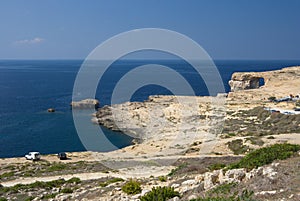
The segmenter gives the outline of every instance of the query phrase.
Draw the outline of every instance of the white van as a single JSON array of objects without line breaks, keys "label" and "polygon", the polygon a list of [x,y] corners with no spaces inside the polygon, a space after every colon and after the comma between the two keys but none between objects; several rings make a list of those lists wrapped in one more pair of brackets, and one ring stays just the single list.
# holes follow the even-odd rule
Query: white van
[{"label": "white van", "polygon": [[28,160],[34,160],[32,161],[40,160],[41,156],[39,152],[29,152],[29,153],[25,155],[25,158]]}]

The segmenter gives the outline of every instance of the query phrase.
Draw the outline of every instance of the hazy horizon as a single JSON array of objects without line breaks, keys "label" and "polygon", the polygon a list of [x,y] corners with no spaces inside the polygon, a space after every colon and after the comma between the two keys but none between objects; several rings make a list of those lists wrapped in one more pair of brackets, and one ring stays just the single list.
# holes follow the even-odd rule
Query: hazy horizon
[{"label": "hazy horizon", "polygon": [[[298,60],[300,51],[300,31],[298,11],[300,7],[300,1],[295,0],[285,1],[278,0],[250,1],[240,1],[230,0],[226,1],[210,0],[173,1],[169,0],[165,1],[98,1],[35,1],[31,0],[27,1],[14,0],[14,1],[0,1],[0,22],[2,26],[0,41],[0,59],[39,60],[56,59],[85,59],[93,49],[106,40],[123,32],[143,28],[157,28],[173,30],[189,37],[203,47],[214,60]],[[154,55],[145,54],[146,58]]]}]

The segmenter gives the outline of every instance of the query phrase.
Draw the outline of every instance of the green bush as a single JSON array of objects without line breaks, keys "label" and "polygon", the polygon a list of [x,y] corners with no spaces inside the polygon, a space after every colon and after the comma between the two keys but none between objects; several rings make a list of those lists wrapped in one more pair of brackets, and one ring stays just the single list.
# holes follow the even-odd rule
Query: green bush
[{"label": "green bush", "polygon": [[226,165],[221,163],[215,163],[217,164],[213,164],[208,167],[209,170],[213,171],[214,170],[218,170],[223,168],[227,166]]},{"label": "green bush", "polygon": [[57,193],[51,193],[53,194],[49,194],[43,195],[44,196],[41,198],[45,199],[49,199],[57,197],[55,196],[59,194]]},{"label": "green bush", "polygon": [[24,201],[31,201],[35,198],[31,196],[26,198],[25,197]]},{"label": "green bush", "polygon": [[171,170],[171,171],[168,175],[168,176],[172,176],[176,174],[177,172],[186,167],[187,167],[187,163],[184,163],[175,168]]},{"label": "green bush", "polygon": [[9,187],[1,187],[0,189],[0,193],[3,192],[17,193],[19,190],[34,189],[40,188],[43,189],[50,189],[55,187],[59,187],[63,185],[63,184],[67,182],[63,179],[57,179],[59,180],[55,180],[47,182],[36,181],[36,182],[29,184],[17,184],[13,186]]},{"label": "green bush", "polygon": [[141,201],[163,201],[170,200],[168,199],[178,196],[179,198],[179,192],[175,191],[174,188],[170,187],[160,187],[160,186],[156,188],[152,188],[152,190],[145,195],[140,198]]},{"label": "green bush", "polygon": [[81,183],[81,182],[80,178],[74,177],[70,178],[72,179],[67,180],[67,183],[73,183],[77,184]]},{"label": "green bush", "polygon": [[5,173],[4,173],[0,175],[0,179],[7,178],[14,176],[15,172],[7,172]]},{"label": "green bush", "polygon": [[166,176],[160,176],[158,177],[159,181],[164,182],[166,182],[167,178]]},{"label": "green bush", "polygon": [[222,184],[210,190],[209,193],[216,194],[222,194],[220,195],[228,194],[232,191],[230,190],[238,184],[233,182],[232,183],[228,183]]},{"label": "green bush", "polygon": [[70,188],[63,188],[65,189],[61,189],[60,193],[73,193],[73,190]]},{"label": "green bush", "polygon": [[238,195],[238,193],[235,193],[234,195],[227,197],[223,195],[223,197],[218,197],[220,196],[215,197],[209,196],[203,198],[199,198],[190,200],[191,201],[256,201],[252,198],[254,193],[253,191],[243,190],[241,194],[242,195]]},{"label": "green bush", "polygon": [[283,144],[276,144],[262,148],[256,150],[251,152],[244,157],[238,162],[230,165],[227,169],[245,168],[249,170],[268,164],[272,163],[275,160],[283,160],[290,157],[295,153],[300,150],[300,145],[298,145],[285,143]]},{"label": "green bush", "polygon": [[140,193],[142,189],[141,188],[140,183],[134,180],[131,180],[127,182],[122,186],[122,191],[128,194],[136,194]]},{"label": "green bush", "polygon": [[190,200],[191,201],[238,201],[233,197],[226,198],[224,197],[207,197],[203,198],[199,198]]},{"label": "green bush", "polygon": [[0,197],[0,201],[7,201],[7,199],[3,197]]}]

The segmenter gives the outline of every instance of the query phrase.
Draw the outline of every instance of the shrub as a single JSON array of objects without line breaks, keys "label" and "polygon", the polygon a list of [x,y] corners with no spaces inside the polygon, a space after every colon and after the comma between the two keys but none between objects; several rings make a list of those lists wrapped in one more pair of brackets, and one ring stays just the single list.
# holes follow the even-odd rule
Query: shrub
[{"label": "shrub", "polygon": [[170,200],[168,199],[178,196],[179,198],[179,192],[175,191],[174,188],[170,187],[160,187],[160,186],[156,188],[152,188],[152,190],[145,195],[140,198],[141,201],[163,201]]},{"label": "shrub", "polygon": [[276,97],[272,96],[267,99],[272,102],[276,100]]},{"label": "shrub", "polygon": [[5,192],[16,193],[20,190],[31,189],[35,189],[39,188],[50,189],[55,187],[59,187],[63,185],[63,184],[67,182],[63,179],[57,179],[59,180],[55,180],[47,182],[36,181],[36,182],[29,184],[17,184],[13,186],[9,187],[4,187],[0,188],[1,192]]},{"label": "shrub", "polygon": [[207,197],[203,198],[199,198],[190,200],[191,201],[238,201],[233,197],[226,198],[222,197]]},{"label": "shrub", "polygon": [[164,182],[166,182],[167,178],[166,176],[160,176],[158,177],[159,181]]},{"label": "shrub", "polygon": [[49,194],[43,195],[44,196],[41,198],[45,199],[49,199],[57,197],[55,196],[59,194],[57,193],[51,193],[53,194]]},{"label": "shrub", "polygon": [[222,184],[210,190],[210,193],[220,194],[222,195],[230,193],[231,189],[237,185],[237,183],[231,182],[233,183],[228,183]]},{"label": "shrub", "polygon": [[257,137],[248,137],[247,139],[246,137],[246,142],[249,141],[250,141],[251,144],[261,146],[265,143],[264,142],[261,138]]},{"label": "shrub", "polygon": [[241,194],[241,195],[236,194],[238,193],[234,193],[234,195],[227,197],[224,194],[222,197],[216,196],[218,197],[208,196],[203,198],[199,198],[190,200],[191,201],[255,201],[252,197],[254,193],[253,191],[243,190]]},{"label": "shrub", "polygon": [[7,178],[14,176],[14,172],[7,172],[5,173],[4,173],[0,175],[0,179]]},{"label": "shrub", "polygon": [[229,149],[236,155],[242,154],[246,153],[249,149],[249,147],[245,145],[243,145],[243,140],[241,139],[238,139],[231,141],[227,143],[226,143]]},{"label": "shrub", "polygon": [[65,188],[61,190],[60,193],[73,193],[73,190],[70,188]]},{"label": "shrub", "polygon": [[142,189],[141,188],[140,183],[134,180],[131,180],[127,182],[122,186],[122,191],[128,194],[136,194],[140,193]]},{"label": "shrub", "polygon": [[184,168],[187,167],[187,163],[184,163],[175,168],[171,170],[171,171],[168,175],[168,176],[172,176],[179,171]]},{"label": "shrub", "polygon": [[26,198],[25,197],[24,201],[30,201],[34,200],[34,197],[31,196]]},{"label": "shrub", "polygon": [[3,197],[0,197],[0,201],[7,201],[7,199]]},{"label": "shrub", "polygon": [[290,157],[295,153],[300,150],[300,145],[290,144],[287,143],[283,144],[276,144],[262,148],[256,150],[251,152],[244,157],[238,162],[230,165],[228,168],[230,169],[241,168],[245,168],[249,170],[268,164],[272,163],[275,160],[283,160]]},{"label": "shrub", "polygon": [[218,170],[223,168],[227,166],[226,165],[221,163],[215,163],[217,164],[213,164],[208,167],[208,169],[212,171],[213,170]]},{"label": "shrub", "polygon": [[67,183],[73,183],[77,184],[81,183],[81,182],[80,178],[74,177],[70,178],[72,179],[67,180]]}]

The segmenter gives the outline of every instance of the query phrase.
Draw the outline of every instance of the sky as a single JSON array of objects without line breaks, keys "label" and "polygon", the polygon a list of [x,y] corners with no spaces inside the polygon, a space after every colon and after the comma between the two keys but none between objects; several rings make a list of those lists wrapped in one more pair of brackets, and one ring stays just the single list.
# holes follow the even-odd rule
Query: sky
[{"label": "sky", "polygon": [[163,0],[108,0],[43,0],[1,0],[0,5],[0,59],[85,59],[93,49],[106,40],[123,32],[141,28],[162,28],[178,32],[191,38],[204,48],[213,59],[300,59],[300,0]]}]

